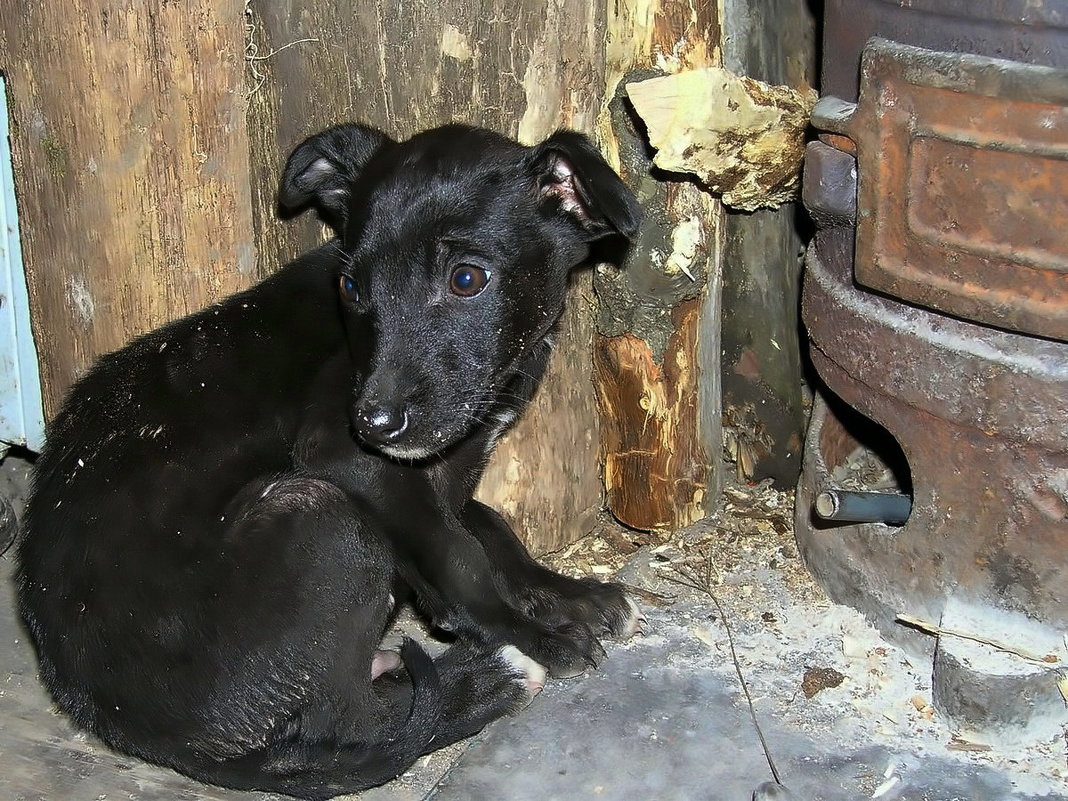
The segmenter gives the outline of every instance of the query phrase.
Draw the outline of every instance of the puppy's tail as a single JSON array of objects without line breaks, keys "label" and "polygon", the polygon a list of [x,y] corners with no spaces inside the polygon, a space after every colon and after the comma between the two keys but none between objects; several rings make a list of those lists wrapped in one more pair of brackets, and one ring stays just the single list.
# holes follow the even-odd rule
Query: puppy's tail
[{"label": "puppy's tail", "polygon": [[205,778],[211,782],[235,788],[276,792],[316,801],[363,790],[386,782],[398,776],[431,748],[443,708],[443,696],[440,679],[434,663],[422,647],[412,640],[406,640],[401,649],[401,658],[412,684],[412,705],[408,716],[398,731],[384,741],[347,744],[332,742],[312,742],[296,738],[275,744],[264,750],[227,763],[223,770]]},{"label": "puppy's tail", "polygon": [[398,776],[431,748],[444,708],[442,685],[436,666],[425,650],[415,640],[405,639],[400,652],[402,661],[412,684],[412,705],[408,716],[400,730],[379,746],[365,749],[361,770],[373,774],[367,777],[371,780],[364,787],[375,786]]}]

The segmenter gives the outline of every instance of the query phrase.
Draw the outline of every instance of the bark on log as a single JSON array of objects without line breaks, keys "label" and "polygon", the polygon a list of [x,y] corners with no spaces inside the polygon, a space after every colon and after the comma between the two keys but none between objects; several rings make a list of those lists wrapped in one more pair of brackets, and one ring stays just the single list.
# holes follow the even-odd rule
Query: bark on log
[{"label": "bark on log", "polygon": [[35,338],[39,355],[46,414],[54,413],[69,383],[100,354],[116,348],[135,335],[247,285],[253,277],[256,257],[252,236],[245,117],[242,3],[237,0],[193,0],[180,4],[153,2],[123,6],[82,2],[71,4],[8,0],[0,19],[0,67],[8,81],[16,187]]}]

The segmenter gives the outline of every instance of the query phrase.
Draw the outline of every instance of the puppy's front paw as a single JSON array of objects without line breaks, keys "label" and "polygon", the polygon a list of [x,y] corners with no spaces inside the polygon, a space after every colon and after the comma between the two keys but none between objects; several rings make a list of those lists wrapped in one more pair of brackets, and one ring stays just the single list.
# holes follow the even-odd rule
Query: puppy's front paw
[{"label": "puppy's front paw", "polygon": [[629,639],[635,635],[645,633],[646,618],[636,603],[626,593],[622,586],[614,583],[602,583],[588,578],[585,582],[590,589],[587,603],[591,603],[596,608],[604,633],[624,640]]},{"label": "puppy's front paw", "polygon": [[605,652],[597,638],[586,624],[573,622],[558,626],[552,629],[545,628],[537,632],[527,647],[530,654],[536,660],[547,667],[550,676],[557,678],[569,678],[582,674],[589,668],[598,666],[605,657]]},{"label": "puppy's front paw", "polygon": [[560,626],[569,623],[583,623],[602,636],[610,636],[627,639],[638,633],[643,633],[646,620],[636,603],[627,596],[622,586],[614,583],[603,583],[594,579],[573,579],[553,574],[545,583],[531,589],[529,595],[529,612],[531,616],[551,626]]}]

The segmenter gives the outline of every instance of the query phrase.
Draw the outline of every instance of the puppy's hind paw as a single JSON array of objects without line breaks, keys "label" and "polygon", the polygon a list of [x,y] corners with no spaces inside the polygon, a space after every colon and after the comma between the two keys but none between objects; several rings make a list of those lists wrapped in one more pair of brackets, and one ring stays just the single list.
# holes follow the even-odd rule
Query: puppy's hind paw
[{"label": "puppy's hind paw", "polygon": [[531,700],[544,688],[548,673],[546,668],[525,654],[517,647],[513,645],[506,645],[497,650],[497,655],[513,669],[518,677],[522,677]]}]

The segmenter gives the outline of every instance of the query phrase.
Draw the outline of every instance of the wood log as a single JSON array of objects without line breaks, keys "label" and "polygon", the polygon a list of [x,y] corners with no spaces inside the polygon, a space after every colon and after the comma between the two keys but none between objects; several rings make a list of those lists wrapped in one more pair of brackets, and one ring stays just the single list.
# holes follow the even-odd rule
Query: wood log
[{"label": "wood log", "polygon": [[68,385],[100,354],[120,346],[131,337],[247,285],[255,274],[256,252],[253,244],[245,110],[242,8],[240,0],[192,0],[179,4],[154,1],[139,4],[51,3],[9,0],[0,16],[0,67],[9,81],[12,145],[22,240],[46,413],[54,413]]},{"label": "wood log", "polygon": [[[494,0],[477,6],[463,0],[398,5],[387,0],[354,0],[343,8],[316,0],[251,0],[249,22],[256,72],[251,109],[257,237],[262,252],[290,256],[319,238],[322,232],[308,220],[287,228],[273,219],[275,185],[286,150],[315,130],[343,120],[363,121],[399,138],[450,120],[482,125],[532,143],[562,125],[590,131],[598,115],[604,84],[604,8],[581,0]],[[557,549],[589,531],[602,505],[598,452],[599,424],[590,370],[593,317],[590,274],[577,274],[549,374],[525,417],[501,442],[478,493],[482,500],[501,510],[535,553]]]},{"label": "wood log", "polygon": [[601,302],[595,348],[598,395],[605,427],[602,444],[608,507],[621,522],[639,529],[669,529],[693,523],[709,514],[717,505],[721,440],[719,389],[719,289],[722,204],[693,184],[653,170],[644,137],[625,98],[625,84],[659,75],[717,65],[720,29],[717,4],[706,0],[691,2],[637,0],[614,5],[608,19],[608,97],[597,126],[602,143],[638,194],[648,217],[624,270],[599,269],[594,283]]}]

